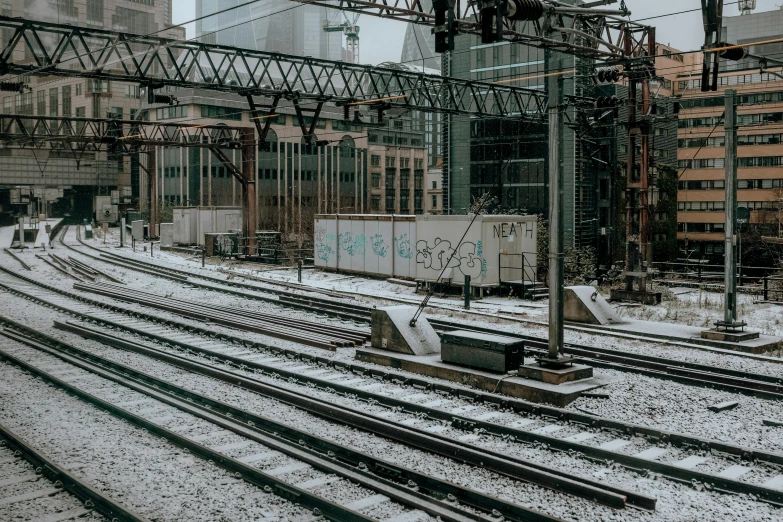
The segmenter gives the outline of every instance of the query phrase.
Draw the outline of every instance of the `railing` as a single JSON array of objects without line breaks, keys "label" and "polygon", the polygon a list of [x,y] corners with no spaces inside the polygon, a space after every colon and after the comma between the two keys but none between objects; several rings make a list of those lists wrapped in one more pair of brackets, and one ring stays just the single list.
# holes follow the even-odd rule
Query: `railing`
[{"label": "railing", "polygon": [[[508,253],[501,252],[498,257],[499,279],[500,285],[504,282],[523,281],[534,283],[538,281],[537,256],[536,252]],[[531,257],[534,261],[531,263],[525,256]],[[505,278],[504,274],[510,274]],[[504,267],[504,259],[506,263]]]},{"label": "railing", "polygon": [[[694,280],[699,283],[723,283],[725,270],[724,265],[710,264],[699,262],[667,262],[665,263],[652,263],[653,268],[658,274],[656,279],[665,279],[669,276],[673,276],[679,279],[685,279]],[[737,270],[738,285],[749,284],[760,284],[762,279],[774,274],[781,269],[774,267],[763,267],[738,265]]]},{"label": "railing", "polygon": [[763,301],[783,302],[783,277],[772,277],[768,276],[763,278]]}]

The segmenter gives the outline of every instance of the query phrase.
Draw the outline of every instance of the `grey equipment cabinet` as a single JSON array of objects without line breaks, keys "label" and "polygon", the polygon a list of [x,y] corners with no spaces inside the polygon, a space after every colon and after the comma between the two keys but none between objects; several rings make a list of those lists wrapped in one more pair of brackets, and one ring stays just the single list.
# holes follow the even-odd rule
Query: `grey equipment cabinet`
[{"label": "grey equipment cabinet", "polygon": [[518,370],[524,359],[524,341],[517,338],[469,331],[457,330],[443,334],[441,338],[441,358],[443,362],[453,363],[479,369],[505,373]]}]

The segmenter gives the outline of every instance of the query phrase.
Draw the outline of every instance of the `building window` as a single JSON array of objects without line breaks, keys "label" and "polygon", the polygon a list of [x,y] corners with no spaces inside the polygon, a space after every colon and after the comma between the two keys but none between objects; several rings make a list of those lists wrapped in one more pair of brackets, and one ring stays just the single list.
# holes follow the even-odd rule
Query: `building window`
[{"label": "building window", "polygon": [[164,107],[156,109],[156,119],[161,120],[185,117],[188,115],[187,106],[183,105]]},{"label": "building window", "polygon": [[104,22],[104,4],[103,0],[87,0],[86,6],[88,11],[86,12],[87,18],[87,22],[88,24],[102,27]]},{"label": "building window", "polygon": [[71,116],[72,107],[71,90],[71,86],[62,86],[62,115],[67,117]]},{"label": "building window", "polygon": [[206,118],[223,119],[228,120],[241,121],[242,117],[242,111],[238,109],[226,107],[210,105],[201,105],[201,117]]},{"label": "building window", "polygon": [[37,115],[42,116],[46,116],[46,94],[45,90],[41,90],[37,92]]},{"label": "building window", "polygon": [[77,83],[75,86],[75,95],[77,96],[81,96],[82,94],[82,83]]},{"label": "building window", "polygon": [[112,107],[111,110],[107,111],[107,118],[112,119],[122,119],[123,117],[123,108],[121,107]]},{"label": "building window", "polygon": [[109,93],[109,82],[105,81],[97,80],[93,79],[88,81],[88,93]]},{"label": "building window", "polygon": [[385,160],[385,166],[388,168],[394,168],[396,164],[396,158],[393,156],[387,156]]},{"label": "building window", "polygon": [[437,181],[432,181],[432,189],[437,189]]},{"label": "building window", "polygon": [[381,157],[377,155],[372,155],[371,158],[371,166],[376,167],[380,167],[381,163]]},{"label": "building window", "polygon": [[432,195],[432,209],[437,209],[437,195]]},{"label": "building window", "polygon": [[125,97],[127,98],[140,99],[140,87],[137,85],[125,85]]},{"label": "building window", "polygon": [[401,157],[400,160],[400,168],[403,169],[409,169],[410,167],[410,158],[405,157]]},{"label": "building window", "polygon": [[380,210],[380,195],[373,195],[372,194],[370,204],[371,202],[371,210],[378,211]]},{"label": "building window", "polygon": [[59,115],[58,100],[58,88],[53,88],[49,90],[49,116],[55,117]]},{"label": "building window", "polygon": [[378,173],[372,173],[371,176],[371,188],[380,188],[381,184],[381,175]]}]

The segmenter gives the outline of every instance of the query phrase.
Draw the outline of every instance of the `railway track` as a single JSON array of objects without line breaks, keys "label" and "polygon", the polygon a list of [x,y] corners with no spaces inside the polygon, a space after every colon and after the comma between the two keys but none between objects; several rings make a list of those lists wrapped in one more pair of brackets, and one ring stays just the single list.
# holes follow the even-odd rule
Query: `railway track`
[{"label": "railway track", "polygon": [[6,427],[0,424],[0,463],[2,467],[0,474],[0,515],[8,520],[17,519],[56,522],[79,519],[96,521],[111,520],[121,520],[125,522],[150,522],[145,518],[126,508],[116,501],[86,483],[39,451],[35,450],[30,444]]},{"label": "railway track", "polygon": [[[447,521],[489,520],[552,521],[559,519],[500,499],[479,491],[468,489],[369,455],[351,448],[285,425],[274,420],[210,398],[64,343],[42,333],[4,319],[1,335],[62,361],[55,366],[47,360],[39,361],[0,349],[2,357],[83,399],[187,449],[203,458],[212,460],[234,473],[270,484],[286,497],[306,497],[308,488],[315,489],[334,484],[338,478],[368,490],[363,498],[353,501],[341,513],[339,505],[320,507],[322,513],[335,520],[368,520],[350,513],[350,505],[367,507],[391,500],[405,506],[411,513],[422,512]],[[123,404],[113,405],[85,391],[85,377],[79,373],[69,376],[66,381],[49,372],[66,373],[72,366],[144,395],[148,400],[134,400],[123,394]],[[168,408],[152,406],[150,399],[210,423],[199,431],[208,433],[210,437],[194,437],[177,433],[149,419],[172,417]],[[615,507],[623,507],[625,499],[620,495],[580,484],[578,488]],[[271,459],[276,452],[289,458],[283,462],[276,461],[259,474],[268,476],[259,478],[248,464]],[[298,482],[285,481],[283,477],[296,471],[313,468],[305,477],[297,475]],[[213,431],[216,427],[235,436],[227,445],[225,436]],[[574,487],[561,478],[557,484],[560,490]],[[142,405],[144,409],[135,413],[121,408]],[[398,514],[400,520],[415,520],[409,512]],[[89,381],[89,388],[97,387],[96,381]],[[230,456],[239,449],[244,456]],[[220,440],[217,448],[208,440]]]},{"label": "railway track", "polygon": [[[307,389],[330,390],[339,396],[352,397],[385,408],[444,423],[456,430],[482,433],[500,439],[517,441],[524,444],[544,444],[555,451],[576,452],[595,462],[614,462],[628,469],[657,473],[676,481],[708,485],[718,491],[751,494],[768,502],[780,504],[783,499],[778,473],[783,463],[783,455],[754,450],[733,445],[529,403],[488,393],[470,391],[460,387],[432,383],[395,372],[384,372],[357,364],[347,364],[254,343],[238,337],[219,335],[213,346],[204,345],[204,336],[212,333],[180,323],[181,330],[191,333],[151,331],[148,325],[136,319],[118,319],[115,314],[91,312],[76,316],[131,334],[162,342],[186,355],[185,361],[199,354],[216,364],[221,363],[233,366],[240,372],[248,370],[279,378],[288,385],[297,384]],[[447,402],[464,404],[469,409],[481,408],[475,416],[361,389],[377,383],[425,392],[413,394],[448,398]],[[113,339],[87,325],[67,324],[60,327],[78,331],[79,335],[93,337],[122,349],[140,349],[135,343],[125,344],[122,339]],[[489,419],[506,410],[524,413],[528,417],[514,426],[506,426]],[[700,472],[692,468],[708,461],[713,472]],[[642,450],[629,454],[623,451],[623,446]]]},{"label": "railway track", "polygon": [[[614,350],[571,343],[566,343],[565,348],[568,353],[578,358],[580,363],[599,368],[606,368],[624,372],[632,372],[657,378],[705,388],[717,387],[737,393],[770,399],[783,399],[783,378],[735,370],[713,366],[639,354],[623,353]],[[352,317],[354,322],[361,320],[368,325],[372,309],[365,306],[348,303],[339,303],[326,299],[281,293],[275,302],[308,311],[318,310],[322,313],[331,314],[336,310],[338,317]],[[460,329],[492,334],[496,334],[497,330],[430,318],[430,324],[440,333]],[[510,333],[505,335],[527,341],[526,349],[532,354],[542,353],[546,351],[546,338],[520,334]],[[241,316],[245,311],[237,311],[235,317]],[[113,295],[119,296],[119,289]]]},{"label": "railway track", "polygon": [[338,327],[271,314],[221,306],[217,306],[145,292],[107,283],[94,283],[92,284],[74,284],[75,290],[102,295],[119,301],[136,303],[145,306],[174,313],[182,316],[203,320],[241,330],[250,331],[333,351],[338,347],[362,345],[369,340],[369,332],[350,329],[342,326]]}]

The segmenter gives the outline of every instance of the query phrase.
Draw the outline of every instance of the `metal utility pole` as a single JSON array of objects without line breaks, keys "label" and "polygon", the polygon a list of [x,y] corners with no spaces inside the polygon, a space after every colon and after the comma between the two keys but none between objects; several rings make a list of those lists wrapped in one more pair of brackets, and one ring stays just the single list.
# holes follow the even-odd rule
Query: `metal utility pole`
[{"label": "metal utility pole", "polygon": [[147,167],[149,194],[149,238],[155,237],[155,228],[158,218],[158,185],[156,159],[157,146],[147,146],[147,156],[148,160]]},{"label": "metal utility pole", "polygon": [[735,325],[737,319],[736,272],[735,231],[736,225],[737,189],[737,171],[738,167],[737,150],[737,113],[736,90],[726,89],[725,94],[725,241],[725,300],[724,321],[727,326]]},{"label": "metal utility pole", "polygon": [[246,250],[245,254],[250,255],[255,253],[257,220],[255,175],[256,151],[255,131],[251,128],[242,129],[241,136],[241,160],[242,190],[244,214],[244,233],[246,240]]},{"label": "metal utility pole", "polygon": [[[549,330],[547,359],[556,361],[563,345],[564,335],[564,260],[563,245],[564,241],[563,222],[563,176],[561,148],[564,128],[560,112],[562,106],[563,94],[562,75],[555,75],[548,78],[549,166],[549,213],[548,217],[549,233],[548,283],[549,289]],[[558,57],[558,52],[547,51],[549,63],[554,70],[559,70],[563,60]]]}]

